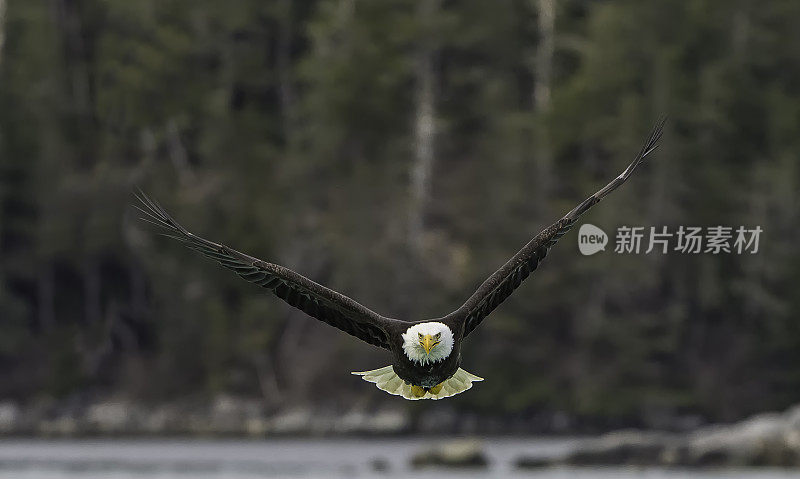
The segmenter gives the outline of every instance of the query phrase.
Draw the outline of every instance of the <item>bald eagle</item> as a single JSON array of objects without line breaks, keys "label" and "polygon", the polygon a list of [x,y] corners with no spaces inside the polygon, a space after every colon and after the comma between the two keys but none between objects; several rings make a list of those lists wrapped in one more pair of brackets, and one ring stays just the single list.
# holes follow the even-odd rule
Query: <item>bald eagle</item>
[{"label": "bald eagle", "polygon": [[537,235],[499,269],[486,279],[461,307],[440,318],[415,321],[408,321],[382,316],[346,296],[325,287],[285,267],[263,261],[193,234],[177,222],[158,204],[140,190],[137,196],[142,205],[136,207],[146,216],[141,218],[167,230],[166,235],[218,262],[248,281],[268,289],[285,302],[313,317],[371,344],[391,351],[393,361],[391,365],[378,369],[353,373],[374,384],[382,390],[409,400],[440,399],[458,394],[472,387],[472,383],[483,379],[460,368],[462,341],[533,272],[552,246],[571,229],[580,216],[627,180],[640,163],[654,150],[662,132],[664,120],[660,120],[630,165],[616,178]]}]

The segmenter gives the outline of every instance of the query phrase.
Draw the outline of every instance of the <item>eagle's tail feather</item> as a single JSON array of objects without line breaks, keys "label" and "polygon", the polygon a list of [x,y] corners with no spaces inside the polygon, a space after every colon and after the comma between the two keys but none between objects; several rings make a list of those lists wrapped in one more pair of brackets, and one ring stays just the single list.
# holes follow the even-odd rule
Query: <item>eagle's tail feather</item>
[{"label": "eagle's tail feather", "polygon": [[443,381],[441,389],[435,395],[427,390],[423,396],[416,396],[412,390],[412,385],[402,380],[394,371],[391,365],[385,367],[374,370],[358,372],[354,372],[351,374],[362,376],[365,381],[375,383],[378,388],[390,394],[397,395],[409,400],[431,399],[436,400],[456,395],[471,388],[473,382],[483,381],[484,379],[459,368],[453,376]]}]

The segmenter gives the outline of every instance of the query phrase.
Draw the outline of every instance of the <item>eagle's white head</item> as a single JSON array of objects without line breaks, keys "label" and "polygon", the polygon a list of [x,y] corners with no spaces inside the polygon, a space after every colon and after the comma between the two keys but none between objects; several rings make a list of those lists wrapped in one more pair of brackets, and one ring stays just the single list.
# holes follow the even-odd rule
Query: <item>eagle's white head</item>
[{"label": "eagle's white head", "polygon": [[403,342],[403,349],[408,358],[413,361],[423,365],[440,361],[448,357],[453,350],[454,342],[454,337],[452,332],[448,326],[440,322],[425,322],[410,327],[406,332],[402,334]]}]

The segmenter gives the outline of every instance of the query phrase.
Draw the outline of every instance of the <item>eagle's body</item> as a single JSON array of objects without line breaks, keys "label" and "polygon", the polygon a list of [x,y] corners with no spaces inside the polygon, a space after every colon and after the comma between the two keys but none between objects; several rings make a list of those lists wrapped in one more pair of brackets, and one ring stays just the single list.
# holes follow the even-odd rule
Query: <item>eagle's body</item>
[{"label": "eagle's body", "polygon": [[[409,328],[401,335],[402,343],[400,347],[392,350],[394,357],[394,369],[397,375],[411,384],[420,386],[424,388],[431,388],[442,382],[453,375],[460,365],[460,340],[456,341],[456,336],[448,326],[440,322],[423,322]],[[419,334],[428,334],[432,335],[439,333],[446,334],[448,339],[435,347],[428,353],[419,347]],[[422,329],[422,333],[417,331]]]},{"label": "eagle's body", "polygon": [[[460,369],[461,358],[460,347],[462,342],[458,330],[453,330],[454,324],[448,325],[439,321],[424,321],[415,323],[399,334],[392,334],[393,337],[399,337],[399,341],[394,341],[392,347],[393,365],[371,371],[352,373],[363,376],[365,380],[376,383],[379,388],[392,394],[400,395],[408,399],[438,399],[451,396],[470,388],[473,381],[482,381],[479,377]],[[426,352],[419,339],[428,336],[433,337],[438,334],[441,342]]]},{"label": "eagle's body", "polygon": [[160,206],[142,193],[139,199],[144,207],[139,209],[146,215],[144,219],[168,230],[170,236],[234,271],[246,280],[272,290],[280,299],[310,315],[366,342],[390,351],[393,358],[392,365],[375,370],[356,373],[385,391],[410,399],[439,399],[457,394],[470,388],[473,382],[483,379],[460,368],[462,342],[492,310],[505,300],[538,265],[553,245],[572,228],[578,217],[627,180],[634,170],[655,147],[663,126],[663,120],[656,127],[635,159],[621,175],[536,236],[505,264],[488,278],[462,306],[444,317],[412,322],[382,316],[348,297],[325,287],[287,268],[266,262],[196,236],[181,226]]}]

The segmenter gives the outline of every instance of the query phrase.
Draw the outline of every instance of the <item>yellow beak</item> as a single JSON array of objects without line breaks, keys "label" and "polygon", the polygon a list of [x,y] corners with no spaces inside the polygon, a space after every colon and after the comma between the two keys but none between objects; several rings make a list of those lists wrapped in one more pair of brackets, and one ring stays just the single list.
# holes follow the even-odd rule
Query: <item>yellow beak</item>
[{"label": "yellow beak", "polygon": [[428,355],[431,350],[438,342],[433,336],[428,334],[429,335],[424,335],[420,342]]}]

